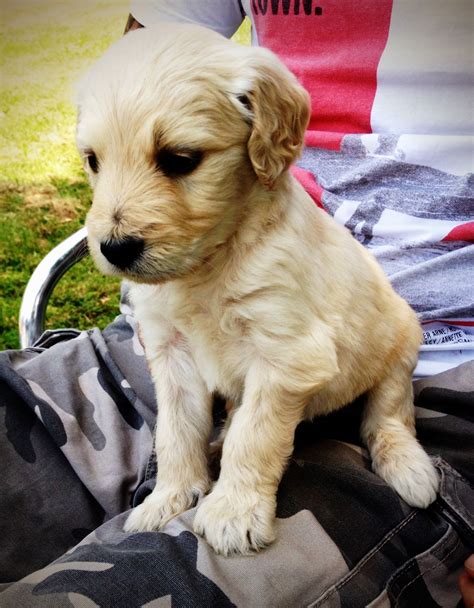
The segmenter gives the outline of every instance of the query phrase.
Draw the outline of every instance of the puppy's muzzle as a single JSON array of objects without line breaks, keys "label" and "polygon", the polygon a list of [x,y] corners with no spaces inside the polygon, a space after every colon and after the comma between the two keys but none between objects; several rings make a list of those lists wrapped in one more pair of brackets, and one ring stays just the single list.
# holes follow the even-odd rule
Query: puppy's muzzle
[{"label": "puppy's muzzle", "polygon": [[105,241],[100,244],[100,251],[108,261],[119,269],[124,270],[131,267],[136,260],[141,256],[144,250],[144,240],[136,237],[126,237],[119,240],[109,240]]}]

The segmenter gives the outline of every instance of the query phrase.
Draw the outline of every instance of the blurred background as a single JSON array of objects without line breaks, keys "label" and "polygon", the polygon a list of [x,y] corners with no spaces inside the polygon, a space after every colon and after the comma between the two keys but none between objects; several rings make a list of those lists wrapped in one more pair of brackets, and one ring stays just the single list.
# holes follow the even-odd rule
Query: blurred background
[{"label": "blurred background", "polygon": [[[121,0],[83,1],[1,0],[0,47],[0,349],[18,347],[18,313],[24,288],[35,267],[49,250],[82,226],[91,200],[91,194],[75,144],[74,84],[85,69],[114,41],[122,35],[128,15],[129,3]],[[46,326],[50,328],[69,327],[84,329],[95,326],[104,327],[118,314],[119,281],[101,276],[95,269],[90,258],[85,258],[64,276],[55,289],[47,310]],[[249,25],[247,21],[235,36],[239,42],[249,44]]]}]

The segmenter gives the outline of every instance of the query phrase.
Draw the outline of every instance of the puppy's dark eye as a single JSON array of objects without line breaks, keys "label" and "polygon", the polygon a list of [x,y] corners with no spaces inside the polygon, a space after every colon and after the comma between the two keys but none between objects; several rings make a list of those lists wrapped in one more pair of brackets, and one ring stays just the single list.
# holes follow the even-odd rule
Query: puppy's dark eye
[{"label": "puppy's dark eye", "polygon": [[88,152],[86,156],[86,159],[88,164],[93,173],[98,173],[99,167],[99,163],[96,154],[93,152]]},{"label": "puppy's dark eye", "polygon": [[250,100],[247,95],[242,94],[237,97],[238,101],[244,106],[245,106],[247,110],[252,111],[252,106]]},{"label": "puppy's dark eye", "polygon": [[176,176],[184,176],[190,174],[198,166],[202,159],[203,153],[198,151],[175,152],[164,149],[158,152],[156,159],[157,168],[161,170],[166,175],[171,177]]}]

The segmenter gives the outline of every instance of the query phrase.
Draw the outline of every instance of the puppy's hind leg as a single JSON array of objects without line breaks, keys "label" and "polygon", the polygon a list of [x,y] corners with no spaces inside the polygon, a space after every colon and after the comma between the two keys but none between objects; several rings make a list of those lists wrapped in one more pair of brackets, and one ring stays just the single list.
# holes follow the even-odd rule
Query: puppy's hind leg
[{"label": "puppy's hind leg", "polygon": [[391,367],[388,375],[369,392],[361,432],[371,454],[373,470],[383,479],[412,507],[425,508],[435,500],[439,482],[437,472],[429,457],[416,439],[412,381],[411,375],[413,366],[401,361]]}]

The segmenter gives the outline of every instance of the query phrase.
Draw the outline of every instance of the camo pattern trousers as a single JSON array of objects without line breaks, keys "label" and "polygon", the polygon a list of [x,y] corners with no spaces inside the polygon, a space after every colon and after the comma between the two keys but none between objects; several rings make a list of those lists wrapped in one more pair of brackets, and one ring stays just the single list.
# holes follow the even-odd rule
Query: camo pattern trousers
[{"label": "camo pattern trousers", "polygon": [[461,600],[455,580],[473,547],[474,482],[474,363],[467,363],[451,371],[415,383],[418,437],[439,468],[442,482],[438,500],[426,510],[411,509],[371,471],[369,458],[358,436],[362,399],[332,415],[299,425],[296,435],[295,450],[278,490],[277,542],[255,556],[218,557],[192,530],[194,508],[171,521],[161,532],[125,533],[122,529],[128,510],[141,502],[152,489],[157,467],[153,447],[153,432],[156,416],[154,392],[132,316],[124,314],[105,330],[47,332],[33,349],[0,353],[0,606],[16,608],[95,607],[199,607],[226,606],[288,608],[303,606],[335,608],[440,606],[453,607]]}]

